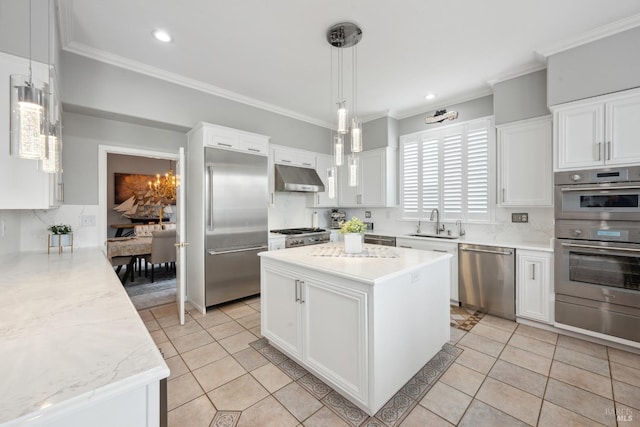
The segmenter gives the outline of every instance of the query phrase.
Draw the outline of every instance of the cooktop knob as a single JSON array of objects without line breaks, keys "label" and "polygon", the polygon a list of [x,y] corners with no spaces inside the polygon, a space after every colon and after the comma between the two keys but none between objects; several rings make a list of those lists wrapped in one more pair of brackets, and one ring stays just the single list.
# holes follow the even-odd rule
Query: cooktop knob
[{"label": "cooktop knob", "polygon": [[575,237],[576,236],[581,236],[582,234],[582,230],[578,229],[574,230]]},{"label": "cooktop knob", "polygon": [[571,179],[575,182],[580,180],[581,178],[581,176],[577,174],[575,174],[571,176]]}]

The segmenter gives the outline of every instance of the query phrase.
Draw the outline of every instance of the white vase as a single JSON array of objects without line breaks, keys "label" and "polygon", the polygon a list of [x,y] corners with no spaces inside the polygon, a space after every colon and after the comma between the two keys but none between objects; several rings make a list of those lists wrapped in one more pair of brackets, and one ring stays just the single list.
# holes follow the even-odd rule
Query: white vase
[{"label": "white vase", "polygon": [[344,235],[344,247],[345,253],[349,254],[362,253],[362,235],[359,233],[348,233]]},{"label": "white vase", "polygon": [[71,234],[51,234],[50,237],[51,238],[50,243],[51,241],[50,246],[55,247],[59,247],[59,246],[63,247],[72,245],[71,244]]}]

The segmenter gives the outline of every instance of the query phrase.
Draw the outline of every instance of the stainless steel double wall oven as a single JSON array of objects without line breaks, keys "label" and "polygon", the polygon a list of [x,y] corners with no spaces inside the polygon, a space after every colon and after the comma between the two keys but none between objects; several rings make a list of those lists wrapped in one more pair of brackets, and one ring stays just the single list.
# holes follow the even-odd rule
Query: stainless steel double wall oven
[{"label": "stainless steel double wall oven", "polygon": [[555,322],[630,340],[640,341],[640,167],[560,172],[555,174],[555,315]]}]

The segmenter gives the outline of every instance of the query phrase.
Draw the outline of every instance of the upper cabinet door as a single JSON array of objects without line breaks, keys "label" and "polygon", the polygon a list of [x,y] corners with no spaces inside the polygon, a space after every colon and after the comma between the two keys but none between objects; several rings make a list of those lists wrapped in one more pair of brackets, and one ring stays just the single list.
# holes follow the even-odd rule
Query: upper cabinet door
[{"label": "upper cabinet door", "polygon": [[555,114],[555,121],[557,126],[556,137],[556,169],[561,170],[566,169],[570,170],[598,166],[604,164],[604,104],[600,102],[592,102],[576,106],[557,110]]},{"label": "upper cabinet door", "polygon": [[607,164],[615,165],[635,163],[640,162],[640,94],[636,93],[628,96],[622,96],[618,99],[613,100],[606,103],[606,141],[604,157]]},{"label": "upper cabinet door", "polygon": [[500,192],[498,200],[501,206],[552,206],[552,144],[551,117],[535,119],[512,123],[498,127],[499,174]]}]

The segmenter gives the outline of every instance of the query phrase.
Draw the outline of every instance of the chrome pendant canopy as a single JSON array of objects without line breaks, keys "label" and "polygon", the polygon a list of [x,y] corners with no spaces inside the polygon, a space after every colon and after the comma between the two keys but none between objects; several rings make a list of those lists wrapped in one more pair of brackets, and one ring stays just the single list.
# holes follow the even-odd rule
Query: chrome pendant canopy
[{"label": "chrome pendant canopy", "polygon": [[362,30],[355,24],[351,22],[343,22],[334,25],[329,28],[327,32],[327,40],[332,46],[340,48],[346,48],[354,46],[359,43],[362,37]]}]

